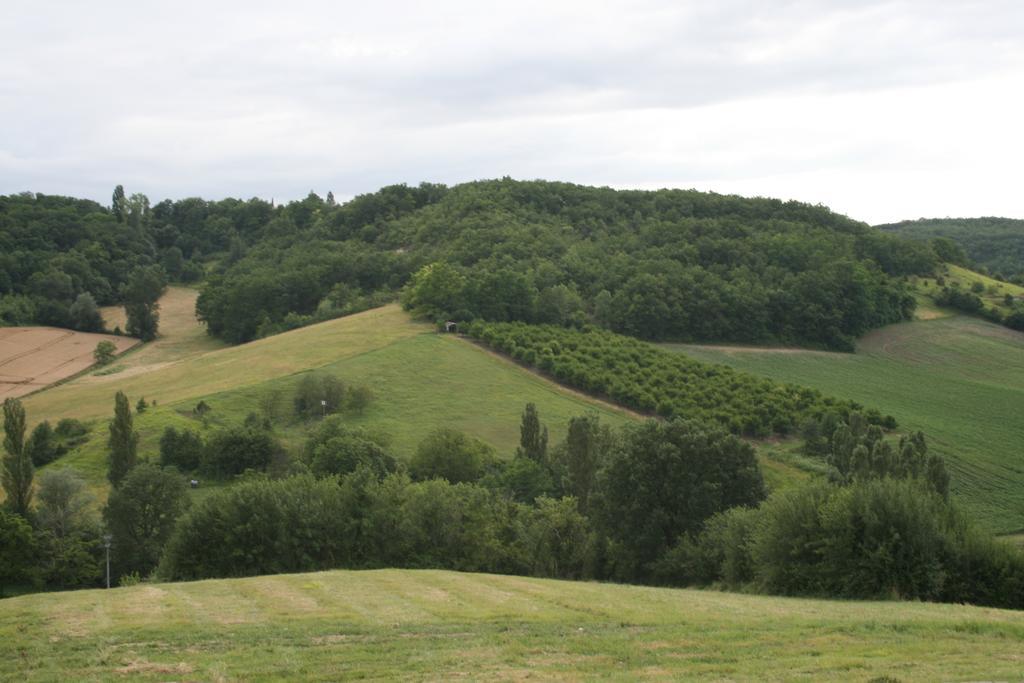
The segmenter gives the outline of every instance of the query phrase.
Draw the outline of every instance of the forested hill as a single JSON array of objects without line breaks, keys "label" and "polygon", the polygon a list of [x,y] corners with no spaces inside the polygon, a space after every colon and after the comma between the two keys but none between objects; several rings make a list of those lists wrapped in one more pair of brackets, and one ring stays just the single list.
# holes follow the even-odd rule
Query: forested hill
[{"label": "forested hill", "polygon": [[212,333],[236,343],[365,307],[397,293],[408,283],[404,302],[419,313],[438,318],[508,320],[565,324],[590,322],[647,339],[702,340],[794,344],[850,349],[854,338],[868,330],[910,316],[914,303],[900,277],[933,272],[936,258],[930,245],[887,235],[819,206],[679,190],[619,191],[561,183],[504,179],[469,183],[449,188],[440,185],[392,186],[337,206],[314,195],[277,211],[255,245],[207,282],[198,309]]},{"label": "forested hill", "polygon": [[646,339],[791,344],[847,349],[860,333],[909,316],[914,301],[900,281],[905,274],[932,274],[936,260],[933,244],[891,236],[818,206],[678,190],[622,191],[551,182],[502,179],[458,185],[391,186],[342,204],[314,195],[282,206],[257,199],[208,201],[196,198],[150,204],[148,197],[116,189],[109,208],[92,201],[30,193],[0,197],[0,324],[42,324],[89,329],[97,324],[94,306],[121,302],[131,274],[160,268],[170,281],[206,280],[198,311],[213,334],[235,343],[361,310],[404,295],[408,306],[427,317],[569,324],[592,323]]},{"label": "forested hill", "polygon": [[923,219],[876,226],[885,232],[916,240],[930,240],[938,238],[950,239],[962,248],[970,262],[998,277],[1024,284],[1024,220],[993,217],[965,218]]}]

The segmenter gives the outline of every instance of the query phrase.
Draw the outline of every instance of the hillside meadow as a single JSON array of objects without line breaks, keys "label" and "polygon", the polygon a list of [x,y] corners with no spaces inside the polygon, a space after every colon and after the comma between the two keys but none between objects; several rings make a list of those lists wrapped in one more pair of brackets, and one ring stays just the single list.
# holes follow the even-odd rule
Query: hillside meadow
[{"label": "hillside meadow", "polygon": [[965,316],[948,316],[893,325],[863,336],[854,355],[789,349],[687,345],[665,345],[696,358],[818,389],[832,396],[851,399],[896,416],[902,430],[924,430],[931,448],[945,458],[953,476],[953,489],[961,505],[980,523],[995,532],[1008,533],[1024,529],[1024,466],[1020,444],[1024,442],[1024,423],[1020,419],[1024,396],[1024,334]]},{"label": "hillside meadow", "polygon": [[[25,399],[30,424],[70,415],[93,424],[88,441],[50,466],[71,466],[83,473],[100,499],[106,499],[106,423],[112,413],[114,393],[124,389],[133,404],[141,397],[157,404],[135,418],[142,457],[157,458],[160,436],[166,427],[193,429],[206,436],[223,426],[240,423],[250,412],[259,412],[267,394],[276,395],[274,434],[296,454],[317,422],[300,421],[292,415],[291,401],[296,385],[307,372],[328,372],[350,385],[369,385],[375,397],[363,414],[348,414],[347,423],[388,437],[390,450],[403,459],[409,458],[425,435],[441,426],[457,428],[490,444],[500,457],[510,457],[519,443],[519,423],[525,403],[536,403],[553,445],[564,438],[569,418],[591,412],[613,427],[644,416],[562,386],[502,356],[455,335],[437,334],[432,326],[414,321],[395,304],[231,348],[207,335],[193,313],[196,290],[173,286],[161,301],[161,334],[156,341],[140,346],[111,364]],[[774,489],[806,479],[819,465],[794,452],[795,442],[771,440],[756,444],[767,484]],[[110,328],[124,321],[122,309],[104,309]],[[213,409],[203,421],[192,410],[202,400]],[[198,499],[213,488],[213,481],[192,493]]]},{"label": "hillside meadow", "polygon": [[[406,459],[429,432],[443,425],[462,430],[490,444],[502,458],[512,455],[518,443],[520,417],[526,402],[536,403],[554,444],[563,438],[569,418],[594,411],[608,424],[618,425],[637,416],[622,409],[567,389],[455,336],[437,334],[432,326],[414,321],[395,304],[231,348],[207,336],[187,306],[195,301],[195,291],[173,287],[162,302],[163,319],[160,338],[118,359],[115,363],[24,399],[30,424],[70,416],[93,423],[89,441],[51,466],[70,465],[83,473],[102,500],[106,491],[106,428],[116,391],[125,390],[133,404],[141,397],[157,405],[134,417],[142,456],[156,459],[160,435],[167,426],[194,429],[206,435],[221,426],[240,423],[249,412],[260,412],[262,398],[269,393],[277,395],[275,433],[295,453],[317,422],[302,422],[292,415],[292,395],[303,374],[314,371],[332,374],[350,385],[366,384],[375,397],[363,414],[347,416],[347,423],[389,436],[391,451]],[[773,469],[774,481],[801,476],[797,469],[780,462]],[[192,409],[203,400],[213,409],[204,421],[196,417]],[[106,311],[117,325],[116,311]]]},{"label": "hillside meadow", "polygon": [[1024,666],[1024,613],[955,605],[810,600],[438,571],[376,570],[269,576],[26,596],[0,601],[0,638],[10,656],[0,670],[3,680],[187,680],[492,679],[539,679],[778,680],[1007,680],[1019,678]]}]

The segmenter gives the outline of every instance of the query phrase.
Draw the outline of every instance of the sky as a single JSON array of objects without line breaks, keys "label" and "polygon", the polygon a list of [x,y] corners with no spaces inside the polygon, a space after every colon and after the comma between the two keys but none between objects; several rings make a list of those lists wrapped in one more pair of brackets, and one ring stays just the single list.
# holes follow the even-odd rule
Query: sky
[{"label": "sky", "polygon": [[0,30],[0,194],[28,191],[88,197],[107,205],[116,183],[151,198],[258,196],[283,201],[331,191],[340,200],[396,183],[458,182],[504,176],[645,189],[677,187],[820,203],[867,223],[945,216],[1024,216],[1024,3],[1019,0],[760,0],[588,2],[342,2],[231,0],[158,2],[3,1]]}]

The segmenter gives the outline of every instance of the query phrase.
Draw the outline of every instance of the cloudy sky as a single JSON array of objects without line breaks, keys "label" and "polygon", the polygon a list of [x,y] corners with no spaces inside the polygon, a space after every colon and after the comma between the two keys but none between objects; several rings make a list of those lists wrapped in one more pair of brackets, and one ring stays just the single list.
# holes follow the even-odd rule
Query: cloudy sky
[{"label": "cloudy sky", "polygon": [[285,200],[330,190],[340,199],[398,182],[449,182],[510,175],[632,188],[682,187],[819,202],[864,221],[879,222],[926,216],[1024,215],[1024,3],[1019,0],[790,1],[742,0],[595,2],[363,2],[253,1],[102,2],[4,0],[0,28],[0,194],[28,190],[90,197],[107,204],[115,183],[152,198],[255,196]]}]

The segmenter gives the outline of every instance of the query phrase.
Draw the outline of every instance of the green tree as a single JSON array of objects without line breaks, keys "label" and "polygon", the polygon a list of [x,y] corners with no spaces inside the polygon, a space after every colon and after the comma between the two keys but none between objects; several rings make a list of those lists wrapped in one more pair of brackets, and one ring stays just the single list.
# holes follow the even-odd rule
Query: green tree
[{"label": "green tree", "polygon": [[72,327],[77,330],[89,332],[99,332],[103,330],[104,323],[94,298],[88,291],[79,294],[69,309]]},{"label": "green tree", "polygon": [[568,433],[564,448],[561,453],[565,472],[565,485],[566,493],[575,497],[581,510],[585,515],[589,507],[590,497],[596,482],[597,474],[603,465],[612,444],[612,436],[609,429],[601,425],[597,414],[570,418]]},{"label": "green tree", "polygon": [[3,461],[2,483],[10,509],[21,516],[28,515],[33,493],[32,486],[34,471],[30,456],[25,447],[26,416],[24,408],[19,400],[9,397],[3,404],[4,428],[4,448],[6,452]]},{"label": "green tree", "polygon": [[529,558],[531,575],[558,578],[578,579],[583,577],[587,561],[590,531],[586,518],[579,511],[575,500],[571,498],[554,499],[541,497],[537,500],[535,506],[529,509],[523,535]]},{"label": "green tree", "polygon": [[34,428],[25,445],[26,452],[34,467],[40,467],[49,463],[58,458],[62,453],[56,440],[53,429],[48,421],[43,421]]},{"label": "green tree", "polygon": [[65,589],[95,584],[100,576],[100,537],[99,520],[94,508],[95,499],[89,491],[84,480],[71,468],[45,470],[39,478],[37,517],[40,534],[41,558],[41,578],[49,586]]},{"label": "green tree", "polygon": [[107,528],[112,536],[112,561],[119,576],[133,571],[145,576],[156,567],[165,544],[170,535],[179,516],[187,509],[189,502],[184,478],[174,468],[163,468],[143,462],[128,473],[120,487],[111,492],[103,515]]},{"label": "green tree", "polygon": [[106,365],[114,360],[116,352],[116,347],[114,343],[108,340],[99,341],[93,353],[95,362],[99,365]]},{"label": "green tree", "polygon": [[345,409],[350,412],[358,415],[362,415],[373,399],[373,392],[367,385],[358,385],[351,388],[348,392],[345,404]]},{"label": "green tree", "polygon": [[172,466],[186,472],[194,471],[199,467],[204,447],[201,436],[196,432],[188,429],[177,430],[174,426],[167,426],[164,431],[159,441],[159,459],[162,466]]},{"label": "green tree", "polygon": [[281,446],[269,432],[261,427],[240,425],[222,429],[209,438],[202,455],[201,468],[211,476],[221,478],[241,474],[248,470],[263,471],[281,450]]},{"label": "green tree", "polygon": [[163,270],[158,266],[149,266],[134,269],[121,291],[127,318],[126,331],[131,336],[135,336],[144,341],[150,341],[157,336],[159,321],[159,306],[158,301],[166,289],[166,279]]},{"label": "green tree", "polygon": [[451,428],[439,428],[430,433],[418,446],[409,463],[410,472],[415,479],[422,480],[438,478],[444,479],[451,483],[472,482],[483,476],[486,467],[493,458],[493,450],[489,445],[462,432]]},{"label": "green tree", "polygon": [[20,516],[0,509],[0,597],[3,597],[6,587],[15,584],[23,583],[32,579],[36,552],[36,542],[30,525]]},{"label": "green tree", "polygon": [[115,406],[114,417],[109,426],[110,437],[108,443],[108,479],[114,487],[118,487],[126,476],[137,464],[137,450],[139,435],[134,431],[132,413],[128,398],[123,392],[118,391],[115,397]]},{"label": "green tree", "polygon": [[625,580],[651,579],[653,566],[683,534],[698,534],[707,518],[730,507],[756,505],[766,496],[763,480],[752,446],[723,430],[700,422],[675,420],[664,422],[651,420],[624,430],[621,443],[602,472],[597,513],[602,529],[616,548],[613,559],[615,576]]},{"label": "green tree", "polygon": [[304,456],[311,472],[319,477],[348,474],[362,467],[370,469],[378,478],[382,478],[387,474],[396,470],[397,464],[395,460],[387,451],[387,443],[381,436],[368,433],[363,430],[347,427],[339,415],[329,417],[321,423],[305,445]]},{"label": "green tree", "polygon": [[522,416],[520,431],[520,444],[516,455],[528,458],[544,466],[547,462],[548,428],[541,424],[535,403],[527,403]]},{"label": "green tree", "polygon": [[302,417],[309,418],[319,417],[338,412],[344,404],[346,393],[346,388],[342,380],[332,375],[324,373],[310,373],[302,376],[297,386],[293,400],[293,404],[296,414]]},{"label": "green tree", "polygon": [[438,262],[424,266],[414,274],[403,292],[402,305],[416,315],[434,319],[442,319],[453,315],[463,308],[467,280],[455,267],[445,262]]},{"label": "green tree", "polygon": [[127,202],[125,192],[123,186],[118,184],[113,191],[112,198],[111,212],[119,223],[125,223],[127,216]]},{"label": "green tree", "polygon": [[147,196],[141,193],[133,193],[128,199],[126,203],[127,211],[127,220],[128,224],[137,229],[148,223],[150,211],[150,202]]}]

